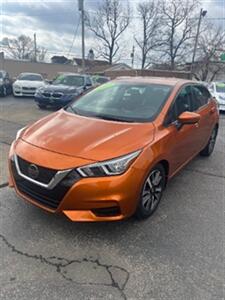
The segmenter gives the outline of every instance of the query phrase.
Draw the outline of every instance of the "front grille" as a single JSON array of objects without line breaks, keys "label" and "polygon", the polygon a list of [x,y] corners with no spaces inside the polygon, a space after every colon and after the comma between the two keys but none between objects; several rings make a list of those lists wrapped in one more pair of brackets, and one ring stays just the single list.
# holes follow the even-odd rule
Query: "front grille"
[{"label": "front grille", "polygon": [[24,94],[29,95],[34,95],[35,93],[35,91],[22,91],[23,94],[26,95]]},{"label": "front grille", "polygon": [[22,87],[23,90],[28,90],[35,91],[37,89],[34,87]]},{"label": "front grille", "polygon": [[53,92],[52,97],[57,98],[61,98],[63,94],[61,93],[54,93]]},{"label": "front grille", "polygon": [[[14,161],[11,161],[11,166],[14,179],[17,187],[20,192],[26,196],[27,196],[38,203],[51,209],[56,210],[62,200],[73,184],[75,183],[81,178],[78,173],[74,170],[70,173],[60,182],[58,184],[56,187],[50,190],[46,189],[31,182],[25,179],[18,174]],[[70,174],[72,174],[72,179],[70,178],[71,176]]]},{"label": "front grille", "polygon": [[[55,175],[57,171],[52,169],[47,168],[37,165],[39,173],[38,177],[36,178],[35,179],[35,180],[43,183],[48,184]],[[28,169],[31,164],[31,163],[25,160],[18,156],[17,156],[19,167],[21,171],[21,173],[29,177],[30,177]]]},{"label": "front grille", "polygon": [[52,93],[48,92],[43,92],[42,94],[44,97],[54,99],[54,98],[57,99],[61,98],[63,94],[64,93],[58,92],[50,92]]}]

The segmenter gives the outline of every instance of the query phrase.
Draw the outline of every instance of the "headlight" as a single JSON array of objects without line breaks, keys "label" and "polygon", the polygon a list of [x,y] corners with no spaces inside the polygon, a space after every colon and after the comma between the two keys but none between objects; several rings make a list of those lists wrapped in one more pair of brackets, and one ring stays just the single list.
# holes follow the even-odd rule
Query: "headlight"
[{"label": "headlight", "polygon": [[78,168],[77,170],[83,178],[84,177],[99,177],[106,176],[119,175],[123,173],[128,169],[131,164],[137,157],[141,152],[141,150],[139,150],[124,156],[110,160],[99,163],[96,163],[82,167]]},{"label": "headlight", "polygon": [[27,127],[24,127],[20,129],[17,131],[16,138],[17,141],[20,137],[22,133],[26,128]]},{"label": "headlight", "polygon": [[20,89],[22,88],[18,85],[14,85],[12,86],[16,89]]}]

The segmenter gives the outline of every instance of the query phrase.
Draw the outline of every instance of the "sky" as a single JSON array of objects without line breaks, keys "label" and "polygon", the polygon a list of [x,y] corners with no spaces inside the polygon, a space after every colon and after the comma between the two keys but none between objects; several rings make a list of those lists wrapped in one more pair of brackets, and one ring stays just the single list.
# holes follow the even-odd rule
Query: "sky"
[{"label": "sky", "polygon": [[[78,0],[44,0],[40,1],[36,0],[0,0],[0,41],[5,37],[16,37],[23,34],[33,37],[34,32],[36,33],[38,46],[45,47],[48,51],[48,59],[54,55],[63,55],[73,57],[81,57],[81,26],[78,26],[80,15],[78,8]],[[208,11],[206,18],[209,18],[213,23],[222,25],[225,31],[225,0],[202,0],[202,7]],[[130,4],[133,9],[132,18],[132,25],[122,38],[124,42],[131,51],[133,43],[133,29],[138,27],[137,22],[135,7],[142,0],[129,0]],[[103,0],[84,0],[86,10],[92,13]],[[92,34],[86,30],[86,55],[90,48],[97,46]],[[128,50],[121,56],[124,62],[130,63],[130,55]],[[74,40],[75,32],[77,33]]]}]

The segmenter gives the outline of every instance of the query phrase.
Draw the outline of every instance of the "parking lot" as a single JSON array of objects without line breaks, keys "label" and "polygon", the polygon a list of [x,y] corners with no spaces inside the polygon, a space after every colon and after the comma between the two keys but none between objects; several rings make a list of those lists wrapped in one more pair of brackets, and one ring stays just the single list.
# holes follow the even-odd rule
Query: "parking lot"
[{"label": "parking lot", "polygon": [[209,158],[197,157],[169,183],[159,208],[153,217],[141,222],[132,218],[123,222],[101,223],[71,223],[66,217],[47,213],[19,199],[7,185],[7,155],[10,144],[15,137],[17,130],[52,111],[38,109],[31,98],[15,98],[9,96],[0,100],[0,287],[0,299],[164,299],[224,299],[224,255],[223,251],[224,231],[225,159],[225,114],[221,115],[219,135],[213,155]]}]

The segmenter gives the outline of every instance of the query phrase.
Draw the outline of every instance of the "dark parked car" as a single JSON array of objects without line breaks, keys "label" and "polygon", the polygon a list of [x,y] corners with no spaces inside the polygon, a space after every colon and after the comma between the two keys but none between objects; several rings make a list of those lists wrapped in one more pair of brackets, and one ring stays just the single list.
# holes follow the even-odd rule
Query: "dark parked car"
[{"label": "dark parked car", "polygon": [[85,91],[93,86],[92,80],[91,80],[90,76],[86,75],[77,74],[71,73],[66,73],[60,75],[50,84],[40,88],[36,91],[35,98],[37,105],[41,108],[45,108],[48,106],[59,108],[66,105],[79,96]]},{"label": "dark parked car", "polygon": [[12,81],[9,76],[8,72],[4,71],[5,70],[0,70],[0,94],[1,96],[5,96],[12,93]]}]

